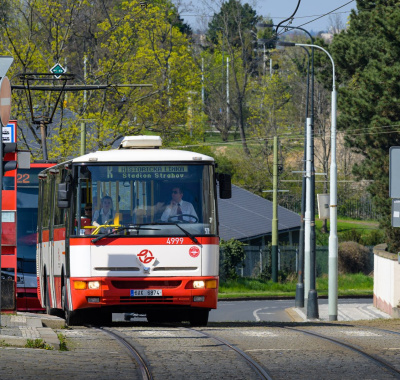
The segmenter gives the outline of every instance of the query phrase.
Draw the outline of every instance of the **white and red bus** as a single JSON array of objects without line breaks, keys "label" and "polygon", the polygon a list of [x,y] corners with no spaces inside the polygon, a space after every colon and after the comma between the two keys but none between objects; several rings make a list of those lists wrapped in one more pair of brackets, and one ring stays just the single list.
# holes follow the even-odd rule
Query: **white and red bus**
[{"label": "white and red bus", "polygon": [[[218,219],[216,193],[216,177],[219,181],[220,197],[230,198],[230,176],[216,175],[214,158],[190,151],[159,149],[162,140],[156,136],[124,137],[119,149],[94,152],[44,170],[39,176],[39,203],[37,257],[37,271],[41,304],[50,314],[64,312],[67,324],[71,325],[84,322],[109,323],[113,312],[146,314],[149,322],[176,321],[189,321],[193,325],[207,325],[209,310],[217,308],[219,254]],[[192,204],[195,213],[178,215],[166,217],[165,209],[171,204],[172,191],[178,187],[183,194],[183,200]],[[111,203],[111,217],[106,223],[98,215],[105,196]],[[90,220],[84,210],[91,206],[97,220]],[[105,214],[110,216],[110,210],[103,210]]]}]

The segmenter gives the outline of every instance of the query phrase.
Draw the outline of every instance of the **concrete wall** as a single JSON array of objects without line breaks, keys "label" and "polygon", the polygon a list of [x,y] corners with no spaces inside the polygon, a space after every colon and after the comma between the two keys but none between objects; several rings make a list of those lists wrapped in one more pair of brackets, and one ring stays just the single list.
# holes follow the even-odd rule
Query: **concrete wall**
[{"label": "concrete wall", "polygon": [[374,306],[385,312],[393,317],[398,318],[400,317],[400,265],[398,262],[397,254],[390,253],[385,250],[387,245],[384,244],[374,247],[374,291],[373,300]]}]

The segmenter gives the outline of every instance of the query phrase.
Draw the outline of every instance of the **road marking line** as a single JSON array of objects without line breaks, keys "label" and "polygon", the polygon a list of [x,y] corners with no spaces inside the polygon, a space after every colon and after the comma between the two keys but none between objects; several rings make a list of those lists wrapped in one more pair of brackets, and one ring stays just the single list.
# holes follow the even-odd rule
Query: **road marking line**
[{"label": "road marking line", "polygon": [[276,349],[272,348],[270,349],[254,349],[244,350],[247,352],[264,351],[296,351],[301,349]]}]

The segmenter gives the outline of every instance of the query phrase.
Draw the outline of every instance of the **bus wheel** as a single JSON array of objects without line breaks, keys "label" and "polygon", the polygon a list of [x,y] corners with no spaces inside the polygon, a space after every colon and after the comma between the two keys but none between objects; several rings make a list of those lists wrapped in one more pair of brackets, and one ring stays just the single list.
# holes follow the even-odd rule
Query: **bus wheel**
[{"label": "bus wheel", "polygon": [[161,318],[159,317],[158,313],[154,312],[147,312],[146,315],[147,320],[149,323],[153,323],[156,324],[161,322]]},{"label": "bus wheel", "polygon": [[82,325],[82,320],[80,314],[76,311],[65,310],[65,317],[66,325],[69,326],[73,326]]},{"label": "bus wheel", "polygon": [[106,326],[111,325],[112,321],[112,313],[110,312],[103,312],[99,310],[93,309],[95,310],[86,311],[85,314],[86,318],[86,322],[92,325],[99,326]]},{"label": "bus wheel", "polygon": [[68,308],[67,299],[66,288],[67,287],[63,286],[61,292],[61,306],[64,311],[69,309]]},{"label": "bus wheel", "polygon": [[189,321],[191,326],[194,327],[202,327],[207,326],[209,315],[209,310],[207,309],[194,309],[190,311]]},{"label": "bus wheel", "polygon": [[50,315],[51,313],[50,303],[50,299],[49,292],[47,284],[46,283],[45,290],[45,300],[46,314]]}]

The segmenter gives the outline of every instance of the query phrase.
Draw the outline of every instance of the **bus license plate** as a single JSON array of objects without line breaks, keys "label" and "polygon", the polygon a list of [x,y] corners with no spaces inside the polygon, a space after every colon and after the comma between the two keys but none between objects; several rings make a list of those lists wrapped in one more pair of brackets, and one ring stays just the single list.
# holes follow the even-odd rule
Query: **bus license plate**
[{"label": "bus license plate", "polygon": [[133,297],[145,297],[158,296],[162,296],[162,290],[160,289],[141,289],[139,290],[130,290],[130,296]]}]

